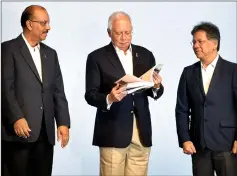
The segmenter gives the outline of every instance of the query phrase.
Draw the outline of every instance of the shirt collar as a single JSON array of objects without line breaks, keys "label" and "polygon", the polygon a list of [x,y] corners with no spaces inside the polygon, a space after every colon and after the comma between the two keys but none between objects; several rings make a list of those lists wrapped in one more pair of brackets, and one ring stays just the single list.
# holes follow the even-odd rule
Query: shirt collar
[{"label": "shirt collar", "polygon": [[[119,53],[121,52],[124,53],[124,51],[119,49],[114,43],[112,43],[114,47],[116,52]],[[130,51],[132,54],[132,48],[130,43],[129,49],[126,51]]]},{"label": "shirt collar", "polygon": [[38,48],[36,49],[40,50],[40,44],[39,43],[34,47],[31,46],[25,37],[23,33],[22,32],[22,36],[27,46],[30,50],[33,49]]},{"label": "shirt collar", "polygon": [[[217,54],[216,58],[207,66],[212,66],[214,69],[216,66],[217,62],[219,58],[219,54]],[[205,66],[204,68],[202,61],[201,63],[201,67],[205,69]]]}]

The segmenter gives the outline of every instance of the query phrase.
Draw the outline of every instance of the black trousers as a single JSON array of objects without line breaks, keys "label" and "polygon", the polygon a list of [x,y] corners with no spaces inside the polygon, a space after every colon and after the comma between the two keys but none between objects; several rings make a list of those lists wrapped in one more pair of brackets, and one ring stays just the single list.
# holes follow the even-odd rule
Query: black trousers
[{"label": "black trousers", "polygon": [[214,171],[215,171],[217,176],[237,176],[237,155],[233,154],[230,152],[215,152],[208,150],[210,149],[204,149],[206,150],[197,151],[197,153],[192,155],[193,173],[194,176],[214,176]]},{"label": "black trousers", "polygon": [[2,158],[2,175],[5,176],[51,176],[52,171],[53,157],[53,145],[51,145],[48,141],[46,132],[44,127],[44,123],[41,124],[43,124],[41,130],[40,136],[36,142],[30,143],[10,142],[2,141],[2,152],[1,150]]}]

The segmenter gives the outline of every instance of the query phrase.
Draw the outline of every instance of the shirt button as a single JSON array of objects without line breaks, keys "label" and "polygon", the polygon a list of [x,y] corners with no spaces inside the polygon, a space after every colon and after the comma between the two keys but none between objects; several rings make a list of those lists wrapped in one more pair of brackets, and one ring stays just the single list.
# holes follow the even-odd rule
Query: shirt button
[{"label": "shirt button", "polygon": [[133,112],[134,111],[131,111],[131,115]]},{"label": "shirt button", "polygon": [[43,109],[43,107],[40,107],[40,109]]}]

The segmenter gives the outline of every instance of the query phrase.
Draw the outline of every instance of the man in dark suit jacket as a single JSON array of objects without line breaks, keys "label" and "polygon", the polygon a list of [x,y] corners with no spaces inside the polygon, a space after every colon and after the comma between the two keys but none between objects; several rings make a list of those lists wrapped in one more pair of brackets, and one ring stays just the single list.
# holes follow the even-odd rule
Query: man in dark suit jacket
[{"label": "man in dark suit jacket", "polygon": [[46,176],[51,175],[53,158],[53,146],[55,143],[55,122],[54,118],[56,119],[58,140],[61,140],[61,146],[64,147],[67,145],[69,138],[69,132],[70,120],[67,101],[65,96],[62,76],[58,60],[56,51],[40,42],[45,39],[50,28],[49,23],[49,17],[45,8],[40,6],[29,6],[23,11],[21,19],[21,24],[23,28],[23,33],[15,39],[2,43],[2,119],[1,123],[2,151],[2,166],[8,169],[10,176]]},{"label": "man in dark suit jacket", "polygon": [[139,77],[155,65],[155,59],[152,53],[143,47],[131,44],[132,34],[132,26],[130,16],[123,12],[114,12],[109,18],[108,33],[112,41],[110,44],[94,51],[88,55],[86,70],[86,89],[85,98],[88,104],[97,107],[97,111],[96,116],[94,132],[93,145],[100,146],[100,175],[146,175],[149,156],[152,143],[152,137],[150,113],[149,109],[148,96],[157,99],[163,94],[163,87],[161,83],[161,77],[155,72],[153,76],[155,84],[153,88],[147,90],[139,93],[130,94],[126,95],[125,88],[115,84],[115,82],[126,74],[132,74]]},{"label": "man in dark suit jacket", "polygon": [[220,33],[218,27],[211,23],[207,22],[202,22],[193,28],[191,34],[193,35],[193,39],[192,43],[194,52],[201,61],[185,68],[181,76],[178,89],[176,109],[176,118],[178,138],[180,147],[183,148],[183,152],[187,154],[192,154],[193,172],[194,176],[213,176],[215,171],[218,176],[237,176],[237,158],[235,155],[237,151],[237,64],[224,60],[218,53],[220,45]]}]

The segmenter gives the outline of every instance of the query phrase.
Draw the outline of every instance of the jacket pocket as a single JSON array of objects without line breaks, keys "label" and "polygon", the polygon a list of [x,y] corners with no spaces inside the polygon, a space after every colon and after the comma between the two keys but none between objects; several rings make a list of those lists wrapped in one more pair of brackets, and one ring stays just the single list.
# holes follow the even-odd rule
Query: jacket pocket
[{"label": "jacket pocket", "polygon": [[237,128],[237,121],[235,120],[221,120],[220,122],[220,126],[226,128]]}]

